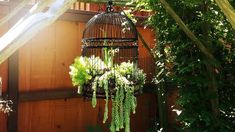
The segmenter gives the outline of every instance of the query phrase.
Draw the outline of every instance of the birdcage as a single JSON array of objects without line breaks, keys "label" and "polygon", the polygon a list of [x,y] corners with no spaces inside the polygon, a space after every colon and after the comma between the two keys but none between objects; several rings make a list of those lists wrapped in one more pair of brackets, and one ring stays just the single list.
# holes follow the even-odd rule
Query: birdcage
[{"label": "birdcage", "polygon": [[[124,12],[115,12],[112,7],[112,1],[109,1],[107,7],[106,12],[101,13],[96,15],[90,19],[86,25],[85,29],[83,33],[82,44],[83,42],[82,49],[82,56],[89,57],[95,56],[100,58],[105,61],[110,61],[110,67],[114,67],[122,62],[129,62],[133,63],[134,68],[138,66],[138,37],[137,30],[133,22],[126,16]],[[92,96],[92,85],[93,84],[89,83],[84,86],[83,91],[83,95],[88,97]],[[109,81],[109,92],[111,96],[115,91],[115,79]],[[104,97],[105,93],[103,89],[99,88],[96,91],[96,97]],[[101,66],[98,62],[94,62],[93,67]],[[107,60],[107,55],[111,56],[111,60]],[[140,90],[136,90],[136,93],[140,93]],[[103,69],[107,71],[110,68]],[[137,84],[139,82],[133,82]]]}]

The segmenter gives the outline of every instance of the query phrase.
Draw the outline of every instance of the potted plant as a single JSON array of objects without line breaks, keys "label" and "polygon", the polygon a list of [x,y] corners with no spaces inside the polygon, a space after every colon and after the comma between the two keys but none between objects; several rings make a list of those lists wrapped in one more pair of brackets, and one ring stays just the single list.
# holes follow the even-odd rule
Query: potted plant
[{"label": "potted plant", "polygon": [[137,67],[137,65],[132,62],[123,62],[119,64],[113,64],[113,60],[114,56],[118,51],[118,49],[106,49],[108,48],[103,49],[104,57],[103,61],[100,58],[93,55],[90,57],[79,57],[75,58],[74,63],[70,67],[70,75],[74,86],[78,86],[78,94],[87,94],[91,93],[92,101],[92,106],[94,107],[96,106],[97,92],[103,92],[106,101],[103,122],[104,124],[108,118],[108,104],[110,98],[112,101],[112,117],[110,129],[111,132],[118,131],[125,127],[125,131],[128,132],[130,131],[130,112],[135,113],[135,109],[137,105],[137,101],[135,95],[136,92],[141,90],[145,82],[146,76],[144,72]]}]

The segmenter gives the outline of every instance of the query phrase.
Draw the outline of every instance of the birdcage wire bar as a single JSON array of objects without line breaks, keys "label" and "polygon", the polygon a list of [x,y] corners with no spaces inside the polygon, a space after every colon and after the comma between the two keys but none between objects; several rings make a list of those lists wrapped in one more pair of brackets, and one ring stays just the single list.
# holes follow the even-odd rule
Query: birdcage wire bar
[{"label": "birdcage wire bar", "polygon": [[[92,17],[88,22],[83,33],[82,44],[82,56],[90,57],[93,55],[102,59],[104,59],[103,53],[102,53],[104,48],[113,49],[118,49],[119,52],[115,54],[113,61],[114,64],[119,64],[122,62],[133,62],[134,66],[138,66],[138,35],[137,30],[133,22],[126,16],[124,12],[115,12],[112,10],[110,5],[108,5],[106,12],[103,12]],[[83,96],[87,97],[91,97],[93,92],[92,88],[91,83],[86,83],[83,89]],[[113,80],[109,80],[109,90],[110,96],[115,93],[115,83]],[[98,88],[96,92],[96,97],[101,98],[105,98],[105,92],[102,88]],[[137,94],[141,93],[140,89],[135,91],[136,95]],[[94,63],[94,67],[98,66]],[[138,84],[138,82],[135,83]]]}]

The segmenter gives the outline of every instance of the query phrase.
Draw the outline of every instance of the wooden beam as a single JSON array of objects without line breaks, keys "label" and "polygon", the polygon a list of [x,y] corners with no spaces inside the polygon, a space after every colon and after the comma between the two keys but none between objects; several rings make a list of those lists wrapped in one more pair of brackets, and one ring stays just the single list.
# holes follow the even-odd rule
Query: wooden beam
[{"label": "wooden beam", "polygon": [[[98,12],[86,11],[77,10],[73,10],[69,9],[71,10],[66,11],[64,14],[59,17],[59,20],[73,21],[82,22],[86,23],[87,22],[95,15],[99,13]],[[146,20],[147,20],[148,17],[146,16],[135,16],[135,17],[137,20],[136,26],[140,27],[144,26],[143,22]]]},{"label": "wooden beam", "polygon": [[[15,6],[14,10],[10,11],[12,12],[10,13],[1,19],[0,20],[0,26],[1,26],[7,22],[17,14],[23,7],[27,5],[27,3],[31,0],[24,0],[20,2],[15,2],[15,3],[18,3],[16,7]],[[12,2],[13,3],[14,3],[14,1]]]},{"label": "wooden beam", "polygon": [[79,22],[83,22],[85,23],[90,20],[93,16],[97,14],[97,12],[86,11],[74,10],[69,10],[64,13],[64,14],[59,17],[59,20],[74,21]]},{"label": "wooden beam", "polygon": [[[60,20],[75,21],[82,22],[86,22],[92,17],[98,13],[99,12],[91,11],[75,10],[70,9],[66,11],[63,15],[58,18]],[[139,26],[144,26],[143,23],[146,19],[147,21],[148,16],[136,16],[137,20],[138,20],[136,25]],[[51,0],[50,1],[46,0],[47,2],[48,3],[44,2],[45,0],[41,2],[38,3],[43,5],[44,6],[40,6],[41,8],[37,9],[33,12],[37,12],[42,10],[41,9],[43,7],[45,7],[45,4],[51,4]],[[22,14],[27,14],[28,10],[30,10],[32,7],[32,5],[27,5],[23,8],[22,9]],[[0,5],[10,6],[10,3],[8,2],[0,2]],[[102,1],[98,1],[94,3],[104,2],[102,3],[108,2],[104,0]],[[83,2],[87,0],[85,0],[80,1]],[[93,0],[88,0],[91,1]],[[34,13],[29,13],[32,14]]]},{"label": "wooden beam", "polygon": [[[122,6],[133,7],[136,5],[134,4],[128,4],[126,3],[131,2],[131,0],[113,0],[114,5],[118,5]],[[107,3],[107,0],[76,0],[79,2],[90,3],[105,4]],[[0,5],[9,5],[12,3],[10,2],[4,2],[0,1]]]},{"label": "wooden beam", "polygon": [[53,23],[64,13],[68,10],[75,1],[76,0],[56,0],[50,7],[46,12],[40,12],[30,16],[22,22],[21,23],[14,26],[6,33],[0,38],[0,64],[6,60],[9,57],[16,51],[32,38],[41,30]]},{"label": "wooden beam", "polygon": [[171,16],[176,22],[179,26],[184,32],[195,44],[202,53],[207,57],[215,62],[217,62],[216,58],[214,56],[205,46],[195,35],[186,25],[183,21],[176,13],[167,2],[166,0],[161,0],[159,1],[163,4],[162,5]]},{"label": "wooden beam", "polygon": [[6,2],[0,1],[0,5],[6,6],[10,6],[10,2]]},{"label": "wooden beam", "polygon": [[10,57],[8,61],[9,65],[8,72],[8,91],[7,91],[9,99],[8,97],[8,99],[13,101],[12,110],[13,110],[8,117],[7,124],[7,128],[8,132],[17,132],[18,128],[18,95],[18,88],[19,84],[18,79],[19,74],[18,67],[18,51],[17,51]]},{"label": "wooden beam", "polygon": [[[72,88],[64,88],[49,90],[43,90],[27,92],[20,92],[19,95],[19,100],[20,102],[35,101],[49,100],[62,99],[74,98],[78,98],[83,97],[77,93],[77,89],[74,87]],[[154,93],[156,89],[155,90],[155,85],[151,84],[145,84],[143,90],[144,93]],[[47,89],[49,88],[45,88],[43,89]]]},{"label": "wooden beam", "polygon": [[50,90],[43,90],[37,91],[25,92],[21,92],[19,95],[19,101],[25,102],[26,101],[33,101],[50,100],[59,99],[76,98],[81,97],[81,96],[77,94],[77,89],[75,88],[60,88],[62,89]]},{"label": "wooden beam", "polygon": [[234,30],[235,28],[235,11],[231,4],[230,4],[228,0],[215,0],[215,1],[226,17],[232,26]]},{"label": "wooden beam", "polygon": [[[91,19],[94,15],[98,14],[98,12],[92,11],[75,10],[70,9],[68,10],[62,15],[57,19],[59,20],[72,21],[81,22],[85,22],[85,23]],[[148,16],[135,16],[137,20],[137,21],[136,25],[139,26],[144,26],[143,22],[146,20],[147,20]],[[25,14],[33,7],[28,5],[26,6],[22,9],[22,14]],[[0,5],[5,5],[9,6],[9,4],[2,4],[5,3],[9,3],[7,2],[0,2]]]},{"label": "wooden beam", "polygon": [[[128,3],[132,1],[133,0],[112,0],[114,5],[125,6],[133,7],[136,5],[132,4],[126,4]],[[96,3],[105,4],[109,1],[107,0],[76,0],[79,2],[92,3]]]}]

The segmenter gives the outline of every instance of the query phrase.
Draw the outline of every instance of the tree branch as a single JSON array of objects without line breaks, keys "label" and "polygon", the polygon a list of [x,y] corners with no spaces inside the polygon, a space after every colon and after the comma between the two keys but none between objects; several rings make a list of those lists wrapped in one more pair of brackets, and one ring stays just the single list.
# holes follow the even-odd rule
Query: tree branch
[{"label": "tree branch", "polygon": [[185,33],[196,45],[201,51],[204,55],[214,61],[216,61],[216,59],[214,57],[203,44],[190,30],[185,24],[182,20],[170,6],[165,0],[160,0],[160,1],[168,13],[169,13],[179,26]]}]

